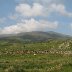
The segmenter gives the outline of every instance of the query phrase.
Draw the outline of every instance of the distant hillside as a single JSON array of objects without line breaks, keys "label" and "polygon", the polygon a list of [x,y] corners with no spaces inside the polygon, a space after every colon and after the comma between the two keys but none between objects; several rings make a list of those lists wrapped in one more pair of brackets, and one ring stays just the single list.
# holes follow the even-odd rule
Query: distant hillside
[{"label": "distant hillside", "polygon": [[39,41],[46,41],[50,39],[68,39],[69,37],[69,39],[72,38],[72,37],[70,37],[70,36],[59,33],[51,31],[46,32],[38,31],[34,31],[32,32],[28,32],[16,34],[2,35],[0,35],[0,39],[11,40],[15,41],[13,40],[18,41],[29,41],[30,43],[30,41],[34,42]]}]

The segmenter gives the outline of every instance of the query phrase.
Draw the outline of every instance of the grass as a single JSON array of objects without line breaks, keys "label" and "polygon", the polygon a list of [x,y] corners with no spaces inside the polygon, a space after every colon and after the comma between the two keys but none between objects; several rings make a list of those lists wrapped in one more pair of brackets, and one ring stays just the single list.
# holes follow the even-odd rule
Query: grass
[{"label": "grass", "polygon": [[16,42],[17,43],[11,42],[13,43],[6,41],[0,41],[0,72],[72,72],[72,40],[52,40],[47,42],[31,43],[26,43],[28,44],[24,43]]}]

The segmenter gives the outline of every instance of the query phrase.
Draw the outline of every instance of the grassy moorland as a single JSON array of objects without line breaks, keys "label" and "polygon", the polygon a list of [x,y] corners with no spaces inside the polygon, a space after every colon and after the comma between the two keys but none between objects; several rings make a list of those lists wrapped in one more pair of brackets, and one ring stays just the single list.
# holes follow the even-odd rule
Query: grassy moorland
[{"label": "grassy moorland", "polygon": [[23,42],[14,42],[2,40],[0,40],[0,72],[72,72],[72,40],[68,39],[69,40],[52,40],[44,42],[25,43]]}]

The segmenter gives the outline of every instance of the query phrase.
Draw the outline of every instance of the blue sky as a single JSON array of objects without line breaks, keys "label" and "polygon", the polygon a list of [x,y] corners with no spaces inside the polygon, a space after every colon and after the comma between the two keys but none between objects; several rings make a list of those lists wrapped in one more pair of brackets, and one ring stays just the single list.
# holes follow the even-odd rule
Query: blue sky
[{"label": "blue sky", "polygon": [[0,0],[0,34],[11,34],[23,32],[36,31],[53,31],[66,34],[71,35],[72,35],[72,6],[71,2],[72,4],[72,0]]}]

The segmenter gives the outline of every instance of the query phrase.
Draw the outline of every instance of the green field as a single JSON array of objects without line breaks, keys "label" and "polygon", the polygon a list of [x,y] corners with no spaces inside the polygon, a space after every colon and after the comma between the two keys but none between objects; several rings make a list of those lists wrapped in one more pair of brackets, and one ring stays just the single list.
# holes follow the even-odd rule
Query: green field
[{"label": "green field", "polygon": [[44,42],[33,42],[35,43],[31,42],[32,43],[17,42],[12,41],[12,42],[10,41],[0,40],[0,72],[72,72],[72,40],[52,40]]}]

